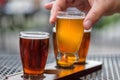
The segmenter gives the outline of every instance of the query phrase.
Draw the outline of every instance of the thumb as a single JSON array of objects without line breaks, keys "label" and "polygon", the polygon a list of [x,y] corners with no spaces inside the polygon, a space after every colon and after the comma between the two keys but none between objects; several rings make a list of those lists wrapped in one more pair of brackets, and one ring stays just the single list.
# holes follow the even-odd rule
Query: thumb
[{"label": "thumb", "polygon": [[105,9],[104,9],[103,5],[99,5],[101,4],[94,3],[90,10],[86,16],[84,21],[83,24],[85,29],[90,29],[95,23],[96,22],[100,19],[103,14]]}]

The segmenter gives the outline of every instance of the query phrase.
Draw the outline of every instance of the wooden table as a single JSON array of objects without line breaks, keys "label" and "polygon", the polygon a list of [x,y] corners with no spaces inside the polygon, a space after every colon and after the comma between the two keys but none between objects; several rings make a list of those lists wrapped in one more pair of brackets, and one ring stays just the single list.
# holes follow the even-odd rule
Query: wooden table
[{"label": "wooden table", "polygon": [[6,80],[80,80],[80,77],[87,76],[85,75],[91,74],[98,71],[102,69],[102,62],[94,61],[87,61],[87,64],[83,65],[79,65],[75,64],[73,69],[63,69],[57,68],[55,67],[55,63],[47,64],[45,69],[44,78],[42,79],[24,79],[20,76],[22,76],[22,71],[21,73],[17,73],[13,75],[8,75],[6,78]]}]

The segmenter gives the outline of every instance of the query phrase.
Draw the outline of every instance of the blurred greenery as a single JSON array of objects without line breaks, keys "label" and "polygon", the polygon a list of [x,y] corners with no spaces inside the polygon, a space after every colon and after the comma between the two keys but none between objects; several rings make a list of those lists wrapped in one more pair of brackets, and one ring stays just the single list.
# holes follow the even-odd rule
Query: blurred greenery
[{"label": "blurred greenery", "polygon": [[[36,15],[36,16],[33,20],[32,18],[25,20],[21,19],[23,20],[22,23],[17,23],[19,22],[16,23],[14,22],[10,24],[11,23],[7,24],[9,23],[5,23],[9,26],[8,27],[0,26],[0,32],[4,32],[3,33],[6,31],[14,31],[25,30],[29,28],[32,28],[37,26],[41,27],[45,25],[47,24],[45,23],[49,23],[48,20],[48,15],[47,17],[44,13],[44,16],[43,14],[41,15]],[[107,25],[114,24],[120,21],[120,14],[115,14],[111,16],[105,16],[100,19],[94,26],[94,29],[101,30],[106,27],[110,27]]]},{"label": "blurred greenery", "polygon": [[120,14],[115,14],[111,16],[105,16],[100,19],[94,26],[94,29],[98,29],[101,30],[106,27],[110,27],[107,25],[114,24],[120,21]]},{"label": "blurred greenery", "polygon": [[[21,30],[26,30],[30,28],[37,27],[39,26],[40,27],[44,26],[47,23],[46,18],[43,19],[41,19],[41,17],[38,16],[36,19],[36,20],[34,20],[34,16],[32,16],[33,18],[24,19],[21,23],[20,19],[17,18],[15,18],[18,19],[18,21],[17,20],[13,20],[11,19],[11,22],[10,23],[8,23],[9,21],[8,22],[4,22],[5,23],[5,25],[0,24],[0,32],[3,32],[4,33],[5,31],[21,31]],[[43,17],[44,17],[44,16]],[[19,21],[19,22],[18,22]],[[7,26],[6,26],[7,25]]]}]

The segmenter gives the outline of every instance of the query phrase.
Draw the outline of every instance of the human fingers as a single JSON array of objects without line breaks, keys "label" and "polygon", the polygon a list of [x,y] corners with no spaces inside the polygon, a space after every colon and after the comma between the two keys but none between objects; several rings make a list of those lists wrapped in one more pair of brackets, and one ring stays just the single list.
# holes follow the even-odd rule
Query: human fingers
[{"label": "human fingers", "polygon": [[106,9],[105,9],[103,5],[99,4],[99,6],[97,2],[95,2],[92,6],[90,10],[86,16],[84,21],[83,24],[85,29],[89,29],[93,26],[95,22],[99,20],[101,17],[101,15],[102,17],[104,13]]},{"label": "human fingers", "polygon": [[52,7],[54,3],[54,1],[51,2],[46,4],[45,5],[44,7],[49,10],[51,10]]},{"label": "human fingers", "polygon": [[52,24],[54,24],[56,20],[57,13],[58,11],[62,11],[66,9],[66,0],[56,0],[53,5],[51,9],[50,22]]}]

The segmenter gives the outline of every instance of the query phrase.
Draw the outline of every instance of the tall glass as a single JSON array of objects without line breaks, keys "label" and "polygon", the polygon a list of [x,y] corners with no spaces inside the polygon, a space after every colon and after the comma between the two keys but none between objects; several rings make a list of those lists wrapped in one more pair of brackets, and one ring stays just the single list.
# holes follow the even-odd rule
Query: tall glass
[{"label": "tall glass", "polygon": [[91,29],[89,30],[84,30],[84,33],[81,45],[80,46],[78,53],[79,58],[76,63],[85,64],[86,62],[86,58],[88,53],[90,42],[91,33]]},{"label": "tall glass", "polygon": [[52,32],[52,37],[53,41],[52,39],[53,42],[54,54],[56,62],[57,65],[57,61],[58,51],[57,45],[56,34],[56,27],[53,27]]},{"label": "tall glass", "polygon": [[76,53],[78,52],[80,45],[81,44],[84,30],[83,25],[83,21],[85,16],[84,13],[78,12],[68,11],[70,12],[58,12],[56,24],[56,34],[57,44],[58,52],[57,59],[57,63],[59,67],[69,68],[73,66],[73,64],[76,60],[77,56],[76,58]]},{"label": "tall glass", "polygon": [[49,33],[45,32],[20,32],[20,37],[19,35],[20,41],[20,51],[22,64],[23,68],[23,72],[25,77],[27,76],[31,76],[33,77],[38,76],[42,76],[42,75],[44,71],[45,66],[48,54],[49,42]]}]

